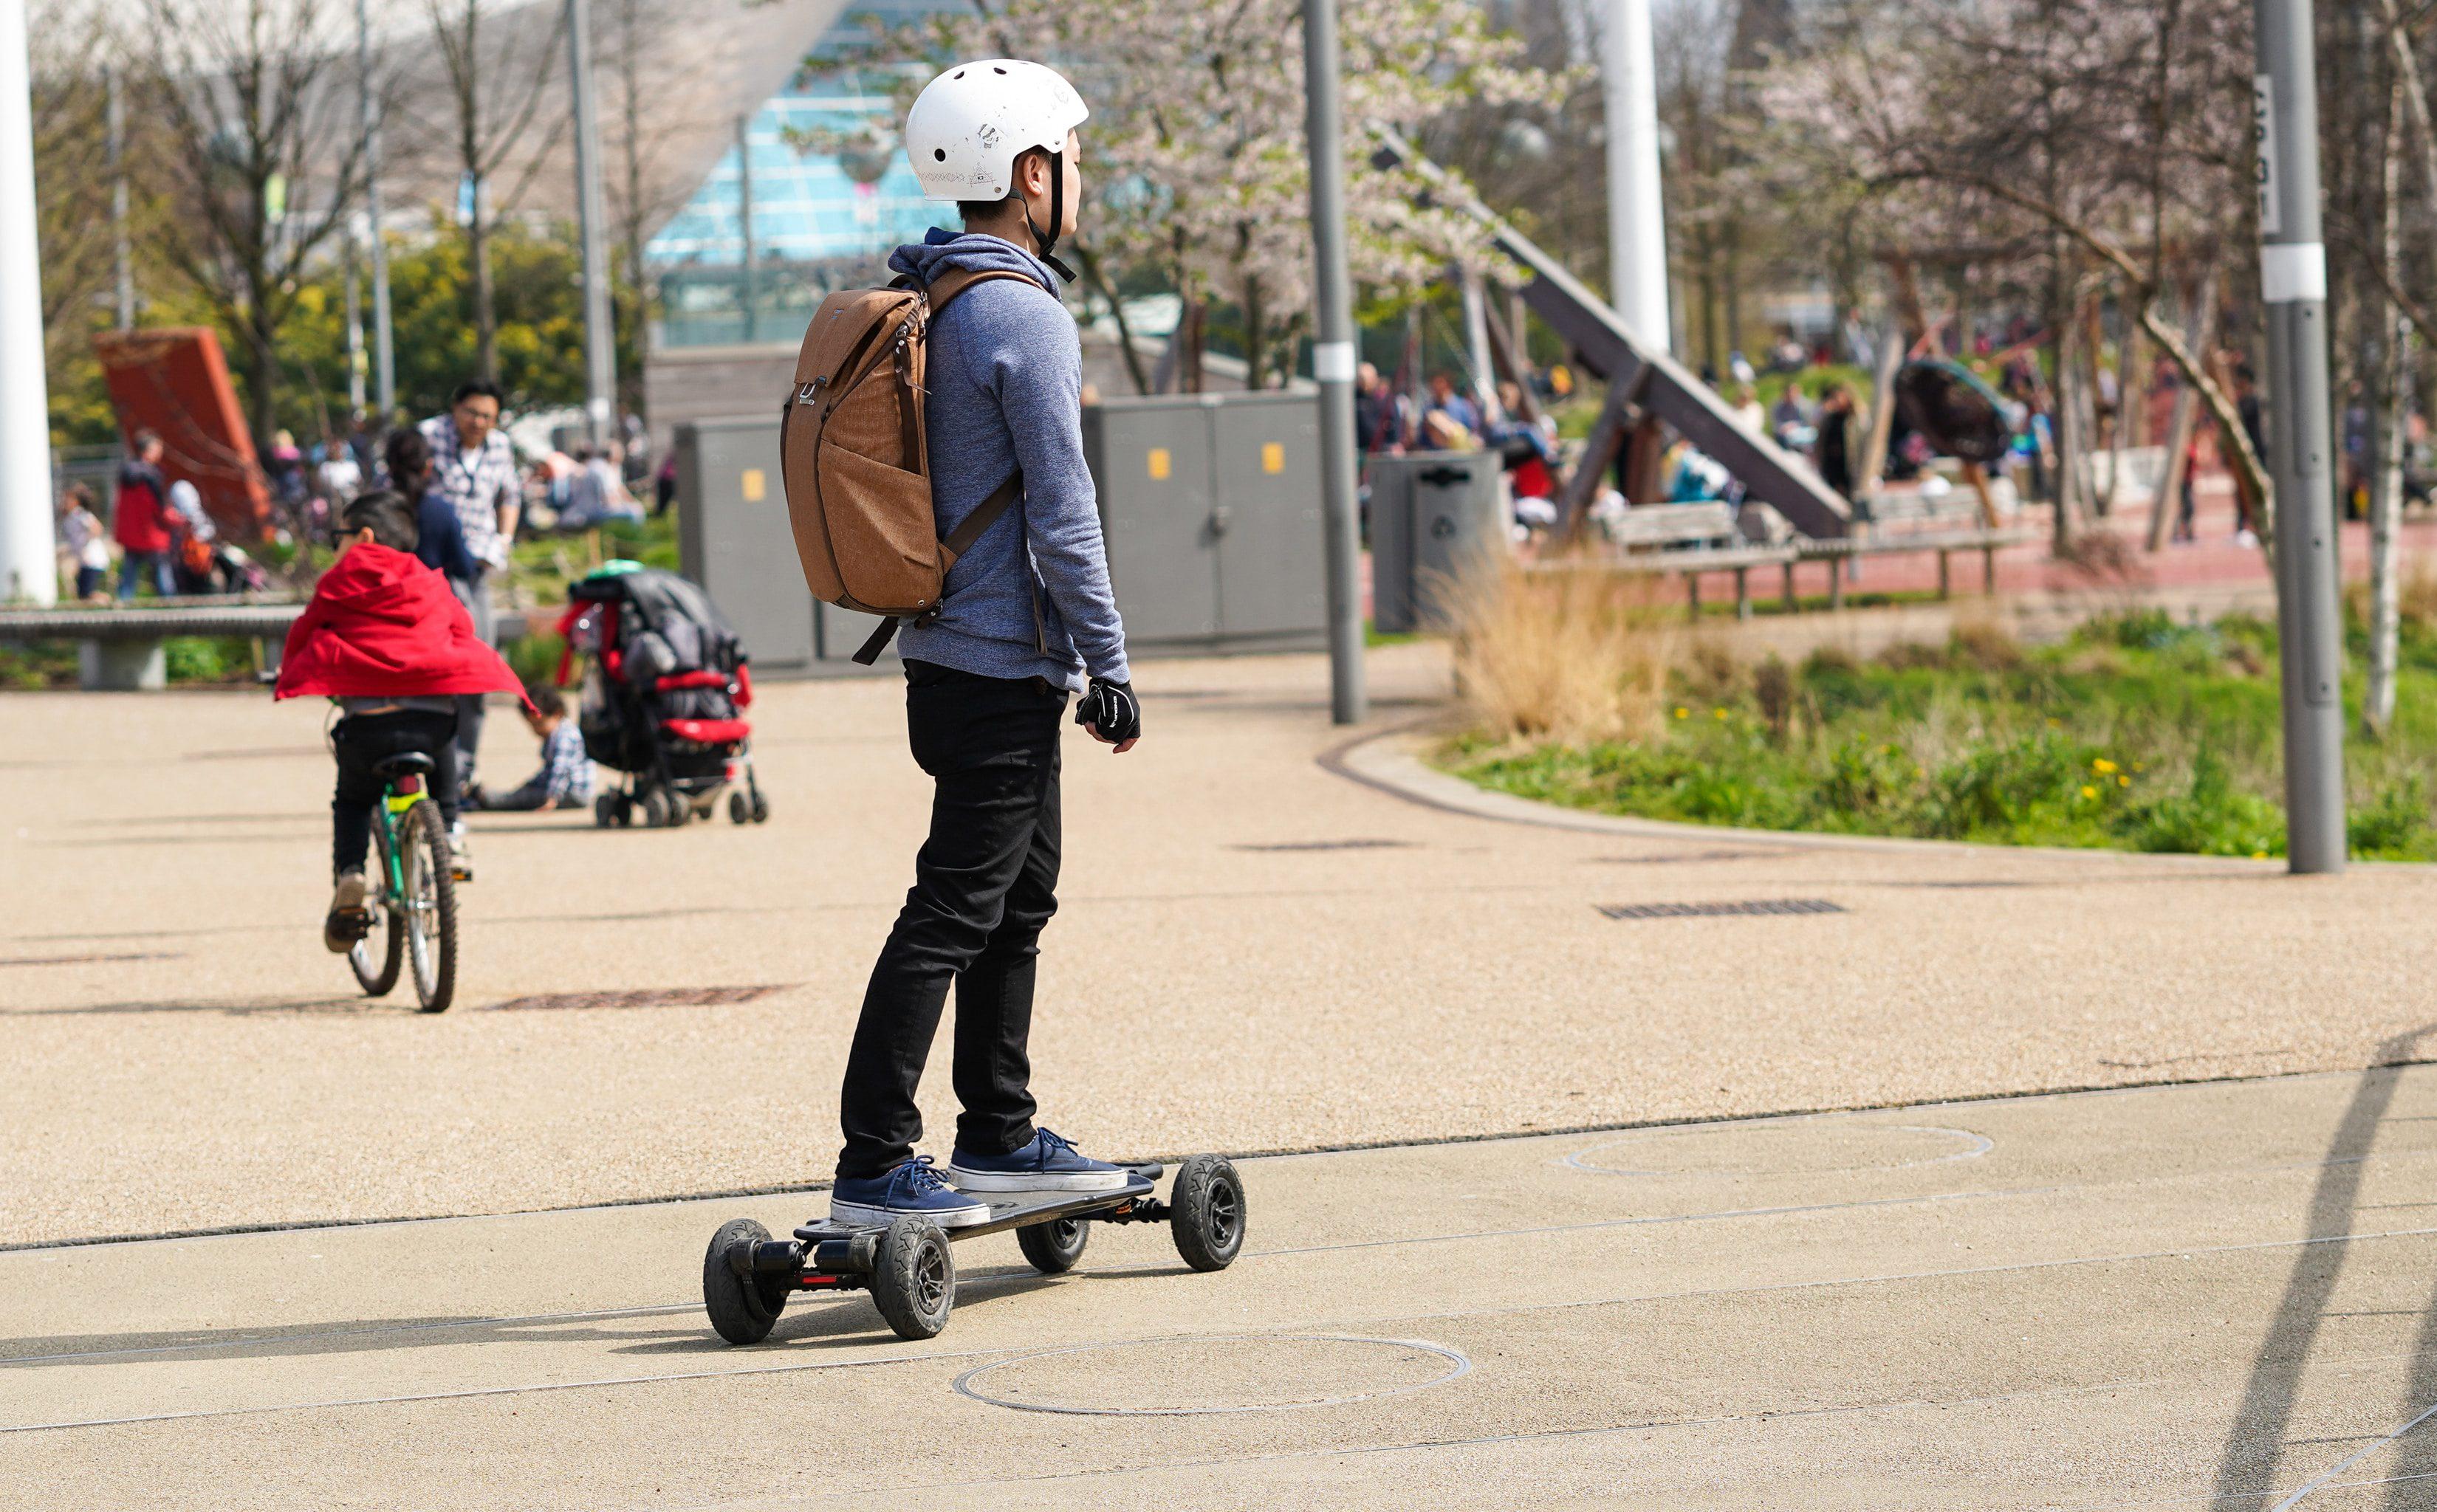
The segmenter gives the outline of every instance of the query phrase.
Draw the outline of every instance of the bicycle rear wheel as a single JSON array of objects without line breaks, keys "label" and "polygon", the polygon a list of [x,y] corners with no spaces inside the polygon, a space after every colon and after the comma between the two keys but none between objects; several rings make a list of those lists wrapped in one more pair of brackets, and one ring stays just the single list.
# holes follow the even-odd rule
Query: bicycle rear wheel
[{"label": "bicycle rear wheel", "polygon": [[457,951],[456,915],[451,858],[445,826],[436,804],[428,800],[414,805],[401,832],[407,895],[400,912],[405,917],[406,949],[422,1012],[445,1012],[452,1002]]},{"label": "bicycle rear wheel", "polygon": [[407,914],[390,894],[390,843],[388,827],[377,813],[374,828],[376,874],[364,903],[371,916],[366,932],[348,951],[348,963],[362,991],[369,997],[384,997],[395,986],[401,972],[407,940]]}]

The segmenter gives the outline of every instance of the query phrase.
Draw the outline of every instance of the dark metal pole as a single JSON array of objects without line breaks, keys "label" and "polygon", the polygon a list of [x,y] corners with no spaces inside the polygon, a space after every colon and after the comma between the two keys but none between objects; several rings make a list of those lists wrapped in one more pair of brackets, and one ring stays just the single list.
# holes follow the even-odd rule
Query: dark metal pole
[{"label": "dark metal pole", "polygon": [[594,101],[587,0],[566,0],[573,106],[587,356],[587,425],[588,443],[598,448],[614,433],[615,350],[608,271],[604,242],[605,217],[597,117]]},{"label": "dark metal pole", "polygon": [[2288,870],[2294,874],[2339,873],[2346,860],[2341,635],[2332,492],[2325,259],[2322,236],[2314,48],[2310,0],[2253,0],[2257,69],[2254,102],[2259,173],[2262,288],[2268,324],[2268,450],[2274,493]]},{"label": "dark metal pole", "polygon": [[1304,0],[1311,217],[1315,254],[1316,337],[1313,354],[1314,375],[1320,387],[1323,511],[1334,722],[1359,723],[1367,715],[1359,578],[1358,483],[1353,390],[1357,357],[1345,239],[1344,172],[1339,87],[1340,67],[1335,0]]},{"label": "dark metal pole", "polygon": [[739,161],[738,211],[742,248],[741,266],[742,339],[748,344],[756,339],[758,298],[751,168],[749,155],[748,116],[738,115],[734,126]]}]

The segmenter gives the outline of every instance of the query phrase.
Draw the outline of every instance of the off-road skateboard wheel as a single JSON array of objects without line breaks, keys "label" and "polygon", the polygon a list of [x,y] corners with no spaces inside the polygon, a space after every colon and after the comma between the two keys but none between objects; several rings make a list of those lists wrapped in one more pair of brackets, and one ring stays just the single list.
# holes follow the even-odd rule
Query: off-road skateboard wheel
[{"label": "off-road skateboard wheel", "polygon": [[948,1240],[938,1226],[927,1219],[906,1214],[892,1221],[878,1247],[870,1281],[871,1294],[885,1320],[901,1338],[920,1341],[937,1336],[946,1325],[954,1301],[956,1272]]},{"label": "off-road skateboard wheel", "polygon": [[735,1219],[721,1226],[711,1240],[704,1260],[703,1286],[706,1309],[714,1329],[726,1341],[739,1346],[759,1343],[770,1333],[783,1309],[789,1291],[786,1276],[747,1277],[738,1275],[729,1256],[734,1249],[768,1240],[771,1236],[763,1225],[751,1219]]},{"label": "off-road skateboard wheel", "polygon": [[1179,1255],[1196,1271],[1209,1272],[1226,1268],[1239,1254],[1245,1231],[1246,1203],[1240,1179],[1231,1162],[1218,1156],[1204,1155],[1189,1157],[1178,1168],[1170,1196],[1170,1228]]},{"label": "off-road skateboard wheel", "polygon": [[1089,1221],[1081,1218],[1062,1218],[1016,1229],[1016,1235],[1020,1249],[1028,1262],[1044,1275],[1059,1275],[1069,1271],[1080,1259],[1089,1239]]}]

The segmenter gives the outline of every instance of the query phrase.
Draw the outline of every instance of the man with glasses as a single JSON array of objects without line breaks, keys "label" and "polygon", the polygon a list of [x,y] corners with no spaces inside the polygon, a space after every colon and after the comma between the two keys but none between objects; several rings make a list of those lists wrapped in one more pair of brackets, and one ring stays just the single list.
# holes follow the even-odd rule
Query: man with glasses
[{"label": "man with glasses", "polygon": [[[498,428],[501,408],[500,390],[491,380],[471,379],[456,387],[448,413],[425,420],[418,428],[430,446],[432,467],[430,484],[445,495],[458,517],[468,551],[485,571],[473,580],[449,580],[465,605],[483,644],[497,646],[497,634],[488,579],[504,571],[520,510],[521,491],[513,449],[505,433]],[[460,696],[457,739],[461,786],[472,787],[483,714],[483,700],[479,694]]]}]

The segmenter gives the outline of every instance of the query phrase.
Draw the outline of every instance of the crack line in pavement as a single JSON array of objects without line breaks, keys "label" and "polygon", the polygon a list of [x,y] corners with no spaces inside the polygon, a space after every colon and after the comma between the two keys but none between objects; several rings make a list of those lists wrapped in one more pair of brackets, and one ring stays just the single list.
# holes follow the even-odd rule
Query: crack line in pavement
[{"label": "crack line in pavement", "polygon": [[[1714,1173],[1738,1176],[1841,1174],[1858,1172],[1901,1170],[1976,1158],[1993,1150],[1993,1139],[1972,1131],[1947,1127],[1885,1124],[1856,1120],[1856,1127],[1947,1137],[1962,1140],[1967,1148],[1938,1156],[1882,1164],[1821,1168],[1799,1168]],[[1699,1172],[1613,1168],[1588,1162],[1585,1157],[1622,1145],[1695,1137],[1714,1132],[1697,1127],[1657,1134],[1631,1134],[1598,1141],[1563,1157],[1557,1164],[1589,1173],[1638,1176],[1712,1174]]]},{"label": "crack line in pavement", "polygon": [[[971,1383],[985,1373],[1061,1355],[1123,1348],[1142,1342],[1080,1344],[1028,1351],[969,1369],[954,1379],[951,1389],[976,1401],[1018,1411],[1072,1416],[1183,1416],[1268,1413],[1354,1403],[1419,1391],[1452,1382],[1471,1372],[1473,1363],[1462,1350],[1424,1340],[1332,1333],[1274,1333],[1241,1336],[1256,1342],[1375,1344],[1420,1350],[1446,1361],[1451,1368],[1431,1380],[1347,1395],[1286,1402],[1172,1408],[1083,1407],[1015,1400],[990,1396]],[[1198,1336],[1187,1336],[1182,1341],[1153,1341],[1198,1343],[1211,1341]],[[1228,1343],[1239,1336],[1224,1336]]]},{"label": "crack line in pavement", "polygon": [[2314,1491],[2323,1488],[2333,1478],[2368,1456],[2394,1442],[2437,1415],[2437,1404],[2432,1404],[2409,1421],[2306,1482],[2275,1505],[2273,1512],[2288,1512]]},{"label": "crack line in pavement", "polygon": [[[1991,1104],[2127,1096],[2141,1093],[2360,1075],[2358,1070],[2326,1070],[2254,1073],[1937,1099],[1913,1102],[1580,1125],[1428,1138],[1394,1138],[1296,1149],[1217,1151],[1230,1160],[1301,1160],[1334,1156],[1565,1138],[1583,1135],[1654,1130],[1693,1130],[1845,1118],[1875,1113],[1975,1107]],[[166,1232],[79,1236],[0,1243],[0,1256],[92,1247],[248,1237],[269,1234],[410,1225],[448,1224],[606,1211],[621,1208],[777,1196],[811,1196],[828,1190],[828,1181],[812,1181],[731,1189],[603,1199],[563,1207],[512,1208],[490,1212],[288,1220]],[[2437,1151],[2414,1151],[2231,1168],[2209,1168],[2165,1177],[2137,1177],[2042,1188],[1936,1194],[1940,1197],[2092,1190],[2152,1181],[2260,1174],[2437,1155]],[[2382,1063],[2370,1069],[2407,1069],[2437,1065],[2435,1059]],[[1171,1154],[1125,1159],[1121,1164],[1173,1163],[1184,1156]],[[1711,1214],[1669,1215],[1690,1221]],[[1429,1237],[1417,1243],[1468,1236]]]},{"label": "crack line in pavement", "polygon": [[932,1361],[970,1358],[1007,1352],[1004,1348],[934,1352],[862,1361],[817,1361],[728,1369],[471,1388],[385,1397],[335,1399],[320,1401],[185,1411],[97,1419],[79,1419],[44,1423],[0,1425],[0,1434],[142,1424],[377,1405],[397,1405],[518,1394],[540,1393],[824,1370],[874,1368]]},{"label": "crack line in pavement", "polygon": [[[2134,1378],[2068,1386],[2047,1386],[1949,1399],[1905,1399],[1832,1406],[1652,1419],[1632,1423],[1513,1432],[1463,1437],[1328,1447],[1088,1469],[956,1482],[883,1483],[825,1494],[825,1499],[908,1490],[937,1490],[1082,1480],[1322,1458],[1519,1444],[1654,1433],[1665,1429],[1711,1427],[1744,1422],[1927,1409],[1944,1410],[2044,1397],[2061,1397],[2152,1385],[2155,1382]],[[691,1504],[673,1512],[711,1512],[746,1503],[730,1501]]]},{"label": "crack line in pavement", "polygon": [[[1243,1260],[1342,1251],[1593,1231],[1617,1227],[1650,1226],[1938,1204],[1965,1200],[2064,1194],[2126,1186],[2148,1186],[2176,1181],[2246,1176],[2312,1169],[2330,1162],[2296,1162],[2255,1167],[2218,1169],[2115,1181],[2007,1189],[1985,1189],[1841,1202],[1632,1216],[1623,1218],[1247,1251]],[[0,1370],[40,1363],[201,1351],[348,1337],[622,1316],[648,1316],[693,1311],[694,1302],[529,1315],[488,1315],[447,1322],[250,1336],[235,1339],[20,1357],[0,1357]],[[2437,1152],[2402,1152],[2374,1157],[2398,1161]],[[482,1214],[445,1220],[408,1220],[404,1222],[480,1222]],[[2341,1157],[2338,1163],[2361,1163],[2373,1156]]]}]

